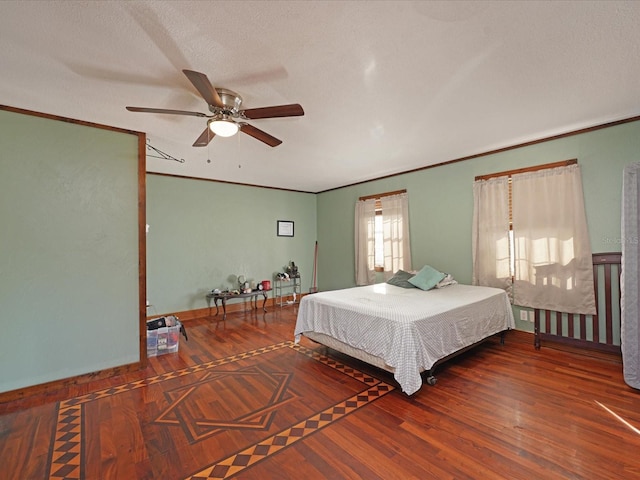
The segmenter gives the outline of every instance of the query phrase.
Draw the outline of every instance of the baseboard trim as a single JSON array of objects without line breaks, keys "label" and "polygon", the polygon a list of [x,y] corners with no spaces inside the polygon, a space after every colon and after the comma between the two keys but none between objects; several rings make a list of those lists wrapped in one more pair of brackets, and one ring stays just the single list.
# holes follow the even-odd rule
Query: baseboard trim
[{"label": "baseboard trim", "polygon": [[100,380],[131,372],[136,371],[142,368],[142,362],[137,362],[88,373],[53,381],[26,387],[10,391],[0,393],[0,403],[10,402],[27,398],[36,395],[49,393],[61,390],[69,387],[78,385],[97,380]]}]

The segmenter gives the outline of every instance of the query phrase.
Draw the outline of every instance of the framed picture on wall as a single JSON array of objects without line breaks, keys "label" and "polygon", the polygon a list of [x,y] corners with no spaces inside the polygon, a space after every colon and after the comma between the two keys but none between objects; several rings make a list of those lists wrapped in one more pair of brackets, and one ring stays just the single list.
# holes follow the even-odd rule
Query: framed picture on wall
[{"label": "framed picture on wall", "polygon": [[277,236],[292,237],[294,236],[294,221],[289,221],[277,220]]}]

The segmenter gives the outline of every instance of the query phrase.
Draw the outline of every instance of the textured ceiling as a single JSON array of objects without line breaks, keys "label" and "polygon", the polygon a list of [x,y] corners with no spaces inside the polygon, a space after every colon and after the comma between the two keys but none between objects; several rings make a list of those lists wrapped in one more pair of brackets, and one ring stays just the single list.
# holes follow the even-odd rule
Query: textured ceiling
[{"label": "textured ceiling", "polygon": [[[2,1],[0,5],[0,103],[8,105],[147,133],[151,144],[185,163],[148,157],[147,171],[314,192],[359,182],[640,114],[640,2],[543,2],[469,1],[445,2],[283,1],[26,2]],[[306,111],[303,117],[255,120],[248,122],[284,141],[274,149],[242,133],[228,139],[217,137],[204,149],[191,146],[207,124],[204,118],[127,112],[125,105],[208,112],[206,104],[180,70],[190,69],[205,73],[215,86],[234,90],[244,97],[244,109],[300,102]]]}]

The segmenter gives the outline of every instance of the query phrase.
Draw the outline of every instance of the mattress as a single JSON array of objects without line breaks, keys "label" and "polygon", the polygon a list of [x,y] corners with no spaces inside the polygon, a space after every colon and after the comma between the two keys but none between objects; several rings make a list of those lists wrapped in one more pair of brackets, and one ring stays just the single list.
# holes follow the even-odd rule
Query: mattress
[{"label": "mattress", "polygon": [[404,392],[411,396],[423,385],[420,372],[431,369],[437,361],[497,333],[515,327],[512,310],[506,293],[501,289],[457,284],[440,289],[425,291],[416,288],[406,289],[384,283],[373,285],[319,293],[303,297],[300,304],[294,334],[297,342],[305,332],[316,332],[336,339],[345,344],[382,360],[394,376]]}]

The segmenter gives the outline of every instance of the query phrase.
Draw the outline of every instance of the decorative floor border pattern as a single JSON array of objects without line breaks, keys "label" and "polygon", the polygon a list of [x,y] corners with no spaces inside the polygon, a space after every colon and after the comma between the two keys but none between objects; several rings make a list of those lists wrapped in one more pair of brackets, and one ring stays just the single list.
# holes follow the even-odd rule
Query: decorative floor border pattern
[{"label": "decorative floor border pattern", "polygon": [[108,388],[59,402],[56,426],[49,456],[49,480],[79,480],[83,478],[84,438],[82,429],[84,421],[84,404],[111,396],[156,384],[176,378],[256,356],[283,348],[291,348],[361,382],[366,385],[366,389],[268,438],[246,448],[224,459],[209,465],[193,475],[187,476],[184,480],[203,480],[226,479],[308,436],[394,390],[395,387],[316,351],[290,341],[286,341],[175,371]]}]

